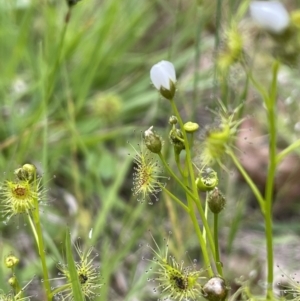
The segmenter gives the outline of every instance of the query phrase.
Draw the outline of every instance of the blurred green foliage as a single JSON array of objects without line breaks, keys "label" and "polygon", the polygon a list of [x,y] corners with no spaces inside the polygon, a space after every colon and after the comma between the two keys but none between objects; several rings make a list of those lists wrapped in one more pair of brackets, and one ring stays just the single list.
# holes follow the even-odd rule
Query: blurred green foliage
[{"label": "blurred green foliage", "polygon": [[[94,245],[100,256],[100,267],[104,285],[99,300],[117,298],[129,300],[132,294],[139,294],[141,282],[136,280],[145,272],[136,270],[142,255],[138,250],[139,241],[145,238],[146,229],[153,224],[159,233],[164,233],[164,205],[158,203],[156,209],[163,214],[155,217],[145,205],[138,204],[131,194],[132,176],[132,157],[135,153],[127,143],[128,139],[135,147],[140,140],[139,131],[158,121],[166,126],[169,110],[162,111],[157,104],[162,102],[157,93],[150,85],[149,72],[151,65],[161,59],[174,59],[179,71],[188,62],[194,50],[192,45],[195,37],[194,24],[197,16],[196,5],[193,1],[143,1],[137,0],[81,1],[72,7],[69,22],[65,22],[68,11],[65,1],[30,1],[11,0],[0,2],[0,151],[1,181],[13,177],[12,171],[26,162],[35,164],[43,178],[43,185],[47,189],[48,199],[42,207],[44,235],[47,247],[48,265],[52,266],[53,278],[57,276],[56,261],[65,261],[61,245],[67,225],[71,228],[73,241],[80,235],[85,245]],[[3,258],[11,251],[21,257],[21,267],[17,273],[24,283],[35,276],[34,282],[38,283],[41,276],[34,243],[29,234],[26,217],[20,216],[5,225],[3,218],[0,227],[0,255],[1,259],[0,278],[1,288],[8,290],[6,283],[8,271],[2,267]],[[35,284],[36,290],[28,289],[28,295],[41,295],[39,285]],[[125,274],[127,282],[125,287],[118,283],[119,276]],[[92,240],[88,240],[88,233],[93,228]]]},{"label": "blurred green foliage", "polygon": [[[93,245],[99,254],[101,275],[105,284],[101,289],[101,296],[96,300],[149,300],[150,290],[147,286],[146,263],[141,260],[143,253],[138,244],[148,239],[146,232],[151,229],[158,241],[163,241],[167,229],[172,229],[175,247],[172,251],[176,255],[182,255],[188,249],[194,250],[190,256],[198,257],[199,251],[191,226],[166,196],[161,197],[164,201],[151,206],[138,203],[131,195],[133,149],[127,144],[128,140],[136,148],[141,138],[140,131],[148,129],[152,125],[158,127],[161,135],[167,137],[170,109],[166,100],[162,100],[150,84],[149,71],[152,65],[162,59],[171,60],[175,65],[179,82],[176,100],[184,118],[199,122],[201,126],[211,119],[204,107],[220,95],[215,92],[218,85],[212,59],[222,43],[221,32],[238,7],[240,0],[225,0],[222,7],[216,6],[219,1],[169,0],[82,0],[72,7],[69,23],[65,22],[68,11],[67,4],[61,0],[0,0],[0,159],[1,181],[13,177],[12,171],[26,162],[37,165],[49,198],[42,208],[44,234],[48,264],[52,271],[52,277],[56,279],[58,270],[54,267],[58,261],[66,261],[61,243],[65,238],[65,232],[67,225],[71,230],[73,242],[80,236],[84,246]],[[39,261],[36,255],[34,241],[29,237],[26,217],[20,216],[7,224],[0,222],[0,281],[2,289],[9,290],[6,284],[8,272],[3,266],[3,258],[12,251],[22,259],[18,275],[24,284],[35,275],[34,288],[28,288],[28,294],[33,296],[41,294]],[[225,174],[220,181],[228,188],[229,201],[228,207],[238,209],[225,211],[224,216],[225,233],[228,229],[228,240],[225,247],[230,253],[235,238],[245,215],[247,194],[243,188],[238,192],[230,183],[230,179]],[[220,98],[235,107],[246,97],[247,91],[239,69],[235,70],[221,88]],[[293,114],[286,124],[283,119],[278,120],[286,134],[284,144],[291,141],[293,137],[291,129],[298,120],[295,113],[299,108],[294,101],[287,108],[286,116]],[[291,84],[279,92],[285,96],[298,82],[292,74]],[[164,147],[166,154],[171,151],[166,143]],[[93,227],[93,236],[89,240],[88,233]],[[259,75],[265,79],[266,70]],[[293,99],[298,96],[298,89],[294,94]]]}]

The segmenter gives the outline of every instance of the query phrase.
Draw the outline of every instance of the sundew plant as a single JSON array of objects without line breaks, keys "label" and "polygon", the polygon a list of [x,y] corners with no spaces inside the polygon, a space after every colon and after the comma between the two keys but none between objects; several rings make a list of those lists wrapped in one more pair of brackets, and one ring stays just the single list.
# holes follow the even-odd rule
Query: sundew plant
[{"label": "sundew plant", "polygon": [[299,225],[300,123],[299,116],[300,18],[299,1],[175,0],[150,1],[127,0],[70,0],[64,1],[10,0],[0,2],[1,99],[0,106],[0,165],[2,172],[0,188],[0,301],[27,300],[97,300],[171,300],[175,301],[196,300],[220,301],[231,300],[300,300],[299,269]]}]

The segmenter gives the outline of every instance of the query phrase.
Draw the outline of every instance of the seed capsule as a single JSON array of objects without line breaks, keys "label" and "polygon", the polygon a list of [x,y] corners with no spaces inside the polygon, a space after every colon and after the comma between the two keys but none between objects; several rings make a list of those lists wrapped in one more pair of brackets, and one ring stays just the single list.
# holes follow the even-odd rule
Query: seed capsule
[{"label": "seed capsule", "polygon": [[212,301],[223,301],[226,299],[228,291],[228,287],[227,287],[224,279],[220,277],[212,277],[203,287],[203,295],[207,300]]}]

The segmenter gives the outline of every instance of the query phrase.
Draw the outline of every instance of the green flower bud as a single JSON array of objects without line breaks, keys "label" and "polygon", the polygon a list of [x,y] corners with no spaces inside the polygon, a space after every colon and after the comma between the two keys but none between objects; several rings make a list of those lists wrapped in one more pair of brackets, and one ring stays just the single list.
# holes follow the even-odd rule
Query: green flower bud
[{"label": "green flower bud", "polygon": [[144,132],[144,141],[147,148],[152,152],[157,154],[161,152],[162,147],[162,143],[161,138],[152,131],[153,127],[152,125],[149,129]]},{"label": "green flower bud", "polygon": [[176,87],[174,83],[170,80],[170,87],[171,88],[167,89],[163,87],[159,88],[161,89],[159,90],[161,95],[165,98],[169,100],[172,100],[174,97],[176,91]]},{"label": "green flower bud", "polygon": [[178,154],[184,149],[185,149],[183,133],[178,129],[174,128],[170,131],[169,136],[170,140],[173,145],[174,145],[175,152]]},{"label": "green flower bud", "polygon": [[209,191],[214,189],[218,184],[218,178],[217,174],[213,169],[209,168],[205,168],[205,169],[201,171],[198,177],[195,182],[197,186],[200,191]]},{"label": "green flower bud", "polygon": [[226,203],[226,199],[225,198],[217,187],[215,187],[214,190],[209,192],[208,201],[208,205],[211,211],[216,214],[220,213],[224,208]]},{"label": "green flower bud", "polygon": [[169,124],[174,125],[176,125],[178,121],[177,117],[175,116],[171,116],[169,119]]},{"label": "green flower bud", "polygon": [[5,264],[7,268],[12,268],[16,266],[19,262],[19,260],[16,256],[12,255],[10,255],[6,257],[5,260]]},{"label": "green flower bud", "polygon": [[15,288],[16,287],[18,282],[17,281],[16,277],[14,276],[13,276],[9,278],[8,282],[11,287]]},{"label": "green flower bud", "polygon": [[36,168],[34,165],[30,164],[24,164],[22,167],[15,170],[14,173],[17,177],[19,180],[23,181],[27,181],[32,182],[36,176]]},{"label": "green flower bud", "polygon": [[203,287],[202,292],[203,290],[203,295],[207,300],[212,301],[223,301],[226,299],[228,292],[228,287],[227,287],[224,279],[220,277],[212,277]]},{"label": "green flower bud", "polygon": [[186,132],[191,133],[192,133],[198,130],[199,129],[199,125],[196,123],[190,122],[188,122],[184,124],[184,128]]}]

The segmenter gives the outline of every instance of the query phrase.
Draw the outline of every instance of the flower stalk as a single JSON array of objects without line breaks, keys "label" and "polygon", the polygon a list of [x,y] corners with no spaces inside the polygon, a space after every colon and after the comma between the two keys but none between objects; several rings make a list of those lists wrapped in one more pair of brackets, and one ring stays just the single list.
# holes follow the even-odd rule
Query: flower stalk
[{"label": "flower stalk", "polygon": [[[43,282],[48,301],[51,301],[51,289],[49,281],[48,270],[46,262],[45,252],[45,248],[43,238],[42,230],[40,220],[39,209],[39,205],[38,194],[35,194],[37,195],[33,198],[34,204],[34,210],[32,211],[33,221],[33,223],[29,215],[29,219],[32,231],[35,238],[42,266],[43,276]],[[36,176],[36,172],[35,170],[34,175],[33,184],[36,191],[38,190],[38,188]]]},{"label": "flower stalk", "polygon": [[265,99],[265,103],[267,110],[269,133],[270,137],[269,144],[269,162],[267,180],[265,195],[265,229],[267,245],[267,252],[268,274],[267,278],[268,282],[267,293],[267,300],[273,300],[273,280],[274,276],[273,257],[273,249],[272,216],[272,209],[274,189],[274,184],[277,164],[276,157],[277,132],[276,125],[276,117],[275,112],[276,108],[277,86],[277,76],[279,68],[279,63],[275,62],[273,66],[273,77],[270,89],[269,97]]}]

